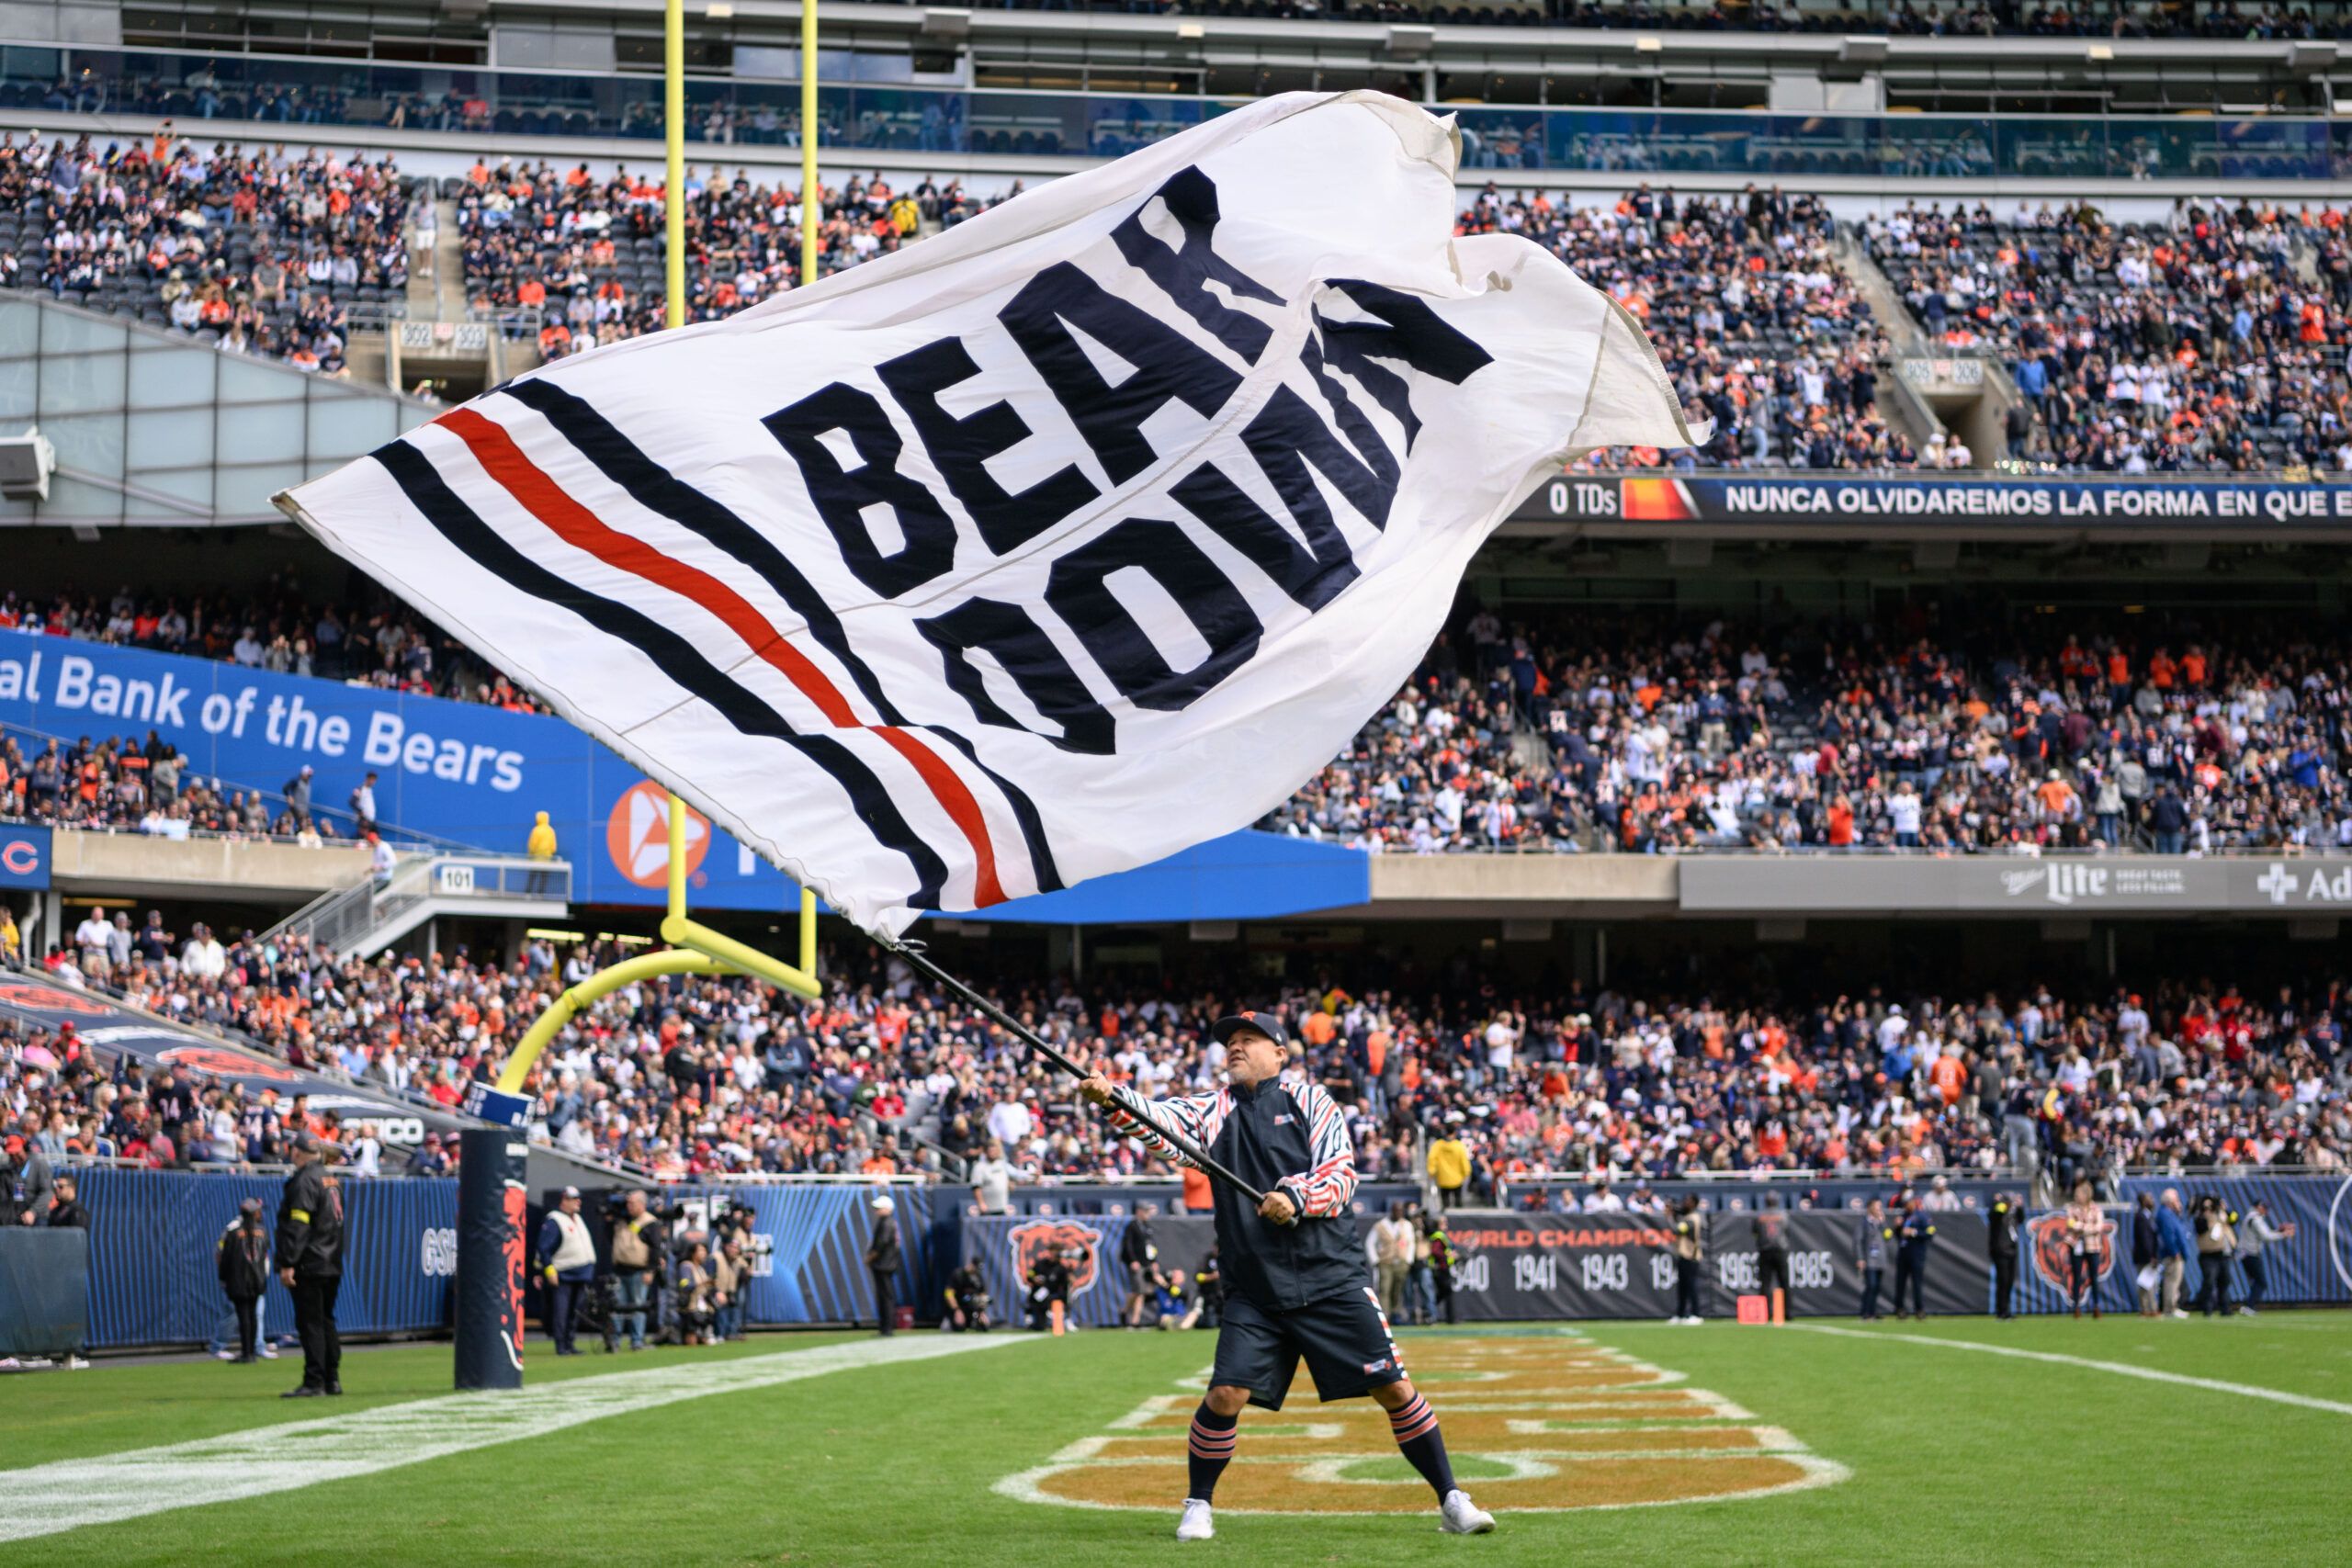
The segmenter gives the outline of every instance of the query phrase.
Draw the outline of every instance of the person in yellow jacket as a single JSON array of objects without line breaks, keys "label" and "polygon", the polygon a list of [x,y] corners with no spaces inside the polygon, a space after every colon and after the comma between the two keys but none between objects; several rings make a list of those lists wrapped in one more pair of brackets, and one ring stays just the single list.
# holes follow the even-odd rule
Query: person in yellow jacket
[{"label": "person in yellow jacket", "polygon": [[1466,1145],[1450,1132],[1431,1142],[1427,1160],[1428,1171],[1439,1190],[1443,1207],[1452,1208],[1459,1205],[1471,1173],[1472,1162]]},{"label": "person in yellow jacket", "polygon": [[[552,862],[558,854],[558,840],[547,811],[537,812],[535,824],[526,840],[526,856],[534,862]],[[549,893],[548,874],[533,872],[527,879],[528,892],[534,896],[546,896]]]}]

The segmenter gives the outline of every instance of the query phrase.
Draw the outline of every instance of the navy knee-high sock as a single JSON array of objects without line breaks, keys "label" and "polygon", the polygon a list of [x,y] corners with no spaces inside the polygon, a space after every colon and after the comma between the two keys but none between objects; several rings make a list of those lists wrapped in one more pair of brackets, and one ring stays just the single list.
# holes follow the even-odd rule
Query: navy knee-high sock
[{"label": "navy knee-high sock", "polygon": [[1405,1406],[1390,1413],[1392,1431],[1402,1453],[1431,1486],[1442,1501],[1456,1486],[1435,1412],[1418,1392]]},{"label": "navy knee-high sock", "polygon": [[1194,1415],[1189,1436],[1188,1450],[1190,1487],[1187,1496],[1204,1501],[1211,1500],[1218,1478],[1233,1456],[1238,1438],[1238,1415],[1219,1415],[1204,1401]]}]

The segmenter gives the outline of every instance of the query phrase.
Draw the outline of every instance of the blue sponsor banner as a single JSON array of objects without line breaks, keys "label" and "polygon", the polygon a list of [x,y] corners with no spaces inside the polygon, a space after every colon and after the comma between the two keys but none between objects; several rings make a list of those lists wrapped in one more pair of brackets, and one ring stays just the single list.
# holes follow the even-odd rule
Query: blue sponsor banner
[{"label": "blue sponsor banner", "polygon": [[975,920],[1077,924],[1150,923],[1181,920],[1265,919],[1364,904],[1370,900],[1370,856],[1344,846],[1249,830],[1213,840],[1151,864],[1099,877],[1061,891],[1025,897],[957,919]]},{"label": "blue sponsor banner", "polygon": [[1561,476],[1539,487],[1518,513],[1519,519],[1672,524],[1744,522],[1894,522],[1979,525],[2159,525],[2189,528],[2352,528],[2352,484],[2211,481],[2160,478],[1976,478],[1690,474],[1665,471],[1639,475]]},{"label": "blue sponsor banner", "polygon": [[[313,768],[312,805],[347,833],[349,793],[373,771],[379,819],[405,830],[482,850],[522,853],[537,811],[546,811],[574,872],[575,903],[659,906],[664,901],[667,853],[666,792],[580,730],[555,717],[259,671],[207,660],[55,638],[0,637],[0,724],[36,736],[143,739],[152,729],[187,756],[188,773],[241,788],[279,793],[305,764]],[[1346,848],[1245,831],[1209,842],[1153,865],[999,908],[977,918],[1070,923],[1130,923],[1269,917],[1363,903],[1369,897],[1369,859]],[[694,813],[687,834],[690,898],[700,908],[772,911],[797,910],[798,888],[781,873]],[[46,829],[0,829],[0,886],[46,886],[49,862]],[[40,881],[12,881],[13,862]]]},{"label": "blue sponsor banner", "polygon": [[[575,898],[582,903],[662,904],[667,839],[663,792],[586,735],[559,718],[249,669],[208,660],[56,638],[0,637],[0,725],[62,738],[143,739],[151,729],[185,754],[189,773],[277,793],[306,765],[313,767],[313,805],[347,833],[349,792],[373,771],[378,818],[401,829],[480,849],[522,853],[537,811],[548,811],[562,853],[575,864]],[[783,910],[798,897],[784,876],[697,818],[688,839],[695,899],[714,908]]]},{"label": "blue sponsor banner", "polygon": [[0,887],[46,889],[50,884],[51,859],[51,839],[49,828],[35,826],[0,826]]}]

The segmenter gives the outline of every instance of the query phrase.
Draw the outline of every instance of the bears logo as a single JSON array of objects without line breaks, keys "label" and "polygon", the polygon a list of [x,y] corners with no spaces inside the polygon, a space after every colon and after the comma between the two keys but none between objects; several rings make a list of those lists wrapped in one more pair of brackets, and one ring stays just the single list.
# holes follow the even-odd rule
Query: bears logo
[{"label": "bears logo", "polygon": [[1010,1233],[1016,1279],[1025,1280],[1031,1269],[1050,1253],[1076,1248],[1081,1256],[1072,1269],[1071,1293],[1073,1297],[1091,1287],[1096,1279],[1101,1232],[1093,1228],[1065,1220],[1040,1220],[1015,1228]]},{"label": "bears logo", "polygon": [[[2071,1247],[2064,1212],[2053,1212],[2030,1221],[2026,1227],[2030,1252],[2035,1271],[2045,1283],[2063,1292],[2070,1289]],[[2110,1227],[2099,1237],[2097,1279],[2103,1280],[2112,1272],[2116,1260],[2115,1237],[2117,1233],[2110,1214]]]}]

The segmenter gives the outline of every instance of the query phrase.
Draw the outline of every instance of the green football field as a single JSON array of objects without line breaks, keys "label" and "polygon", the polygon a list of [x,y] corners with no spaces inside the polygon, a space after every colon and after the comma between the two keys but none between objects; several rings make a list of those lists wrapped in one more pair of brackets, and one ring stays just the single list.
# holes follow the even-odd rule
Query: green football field
[{"label": "green football field", "polygon": [[1499,1563],[2352,1562],[2352,1314],[2329,1312],[2210,1322],[1948,1320],[1925,1326],[1756,1328],[1619,1324],[1408,1333],[1404,1356],[1442,1415],[1463,1481],[1500,1519],[1494,1537],[1449,1539],[1366,1402],[1250,1413],[1219,1493],[1218,1540],[1182,1546],[1170,1540],[1187,1419],[1212,1350],[1208,1333],[946,1337],[773,1336],[722,1348],[558,1360],[537,1354],[524,1394],[451,1397],[447,1345],[351,1352],[342,1402],[280,1402],[298,1365],[138,1364],[0,1380],[0,1568],[15,1563],[499,1562],[1091,1565],[1209,1560],[1254,1564]]}]

